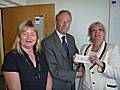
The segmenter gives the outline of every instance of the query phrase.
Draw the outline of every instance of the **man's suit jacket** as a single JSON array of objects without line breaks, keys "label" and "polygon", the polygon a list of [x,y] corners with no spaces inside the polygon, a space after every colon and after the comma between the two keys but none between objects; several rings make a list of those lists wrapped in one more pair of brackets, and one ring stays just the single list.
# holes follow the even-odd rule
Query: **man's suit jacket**
[{"label": "man's suit jacket", "polygon": [[73,55],[76,53],[78,53],[78,51],[75,44],[75,41],[72,35],[68,34],[66,34],[69,50],[69,58],[66,53],[58,36],[56,32],[56,31],[54,32],[47,38],[43,40],[41,44],[45,52],[45,53],[48,63],[51,74],[53,78],[53,90],[72,90],[71,88],[74,83],[76,77],[76,73],[73,69]]}]

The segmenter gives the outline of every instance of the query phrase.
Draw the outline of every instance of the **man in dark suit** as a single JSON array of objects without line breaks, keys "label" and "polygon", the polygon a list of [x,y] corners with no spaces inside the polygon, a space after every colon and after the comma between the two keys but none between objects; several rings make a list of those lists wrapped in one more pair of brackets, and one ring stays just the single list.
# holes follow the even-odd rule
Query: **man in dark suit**
[{"label": "man in dark suit", "polygon": [[[53,82],[52,83],[52,90],[74,90],[75,88],[74,89],[74,84],[76,76],[82,76],[82,72],[78,72],[73,70],[73,55],[76,55],[74,54],[79,52],[78,51],[76,47],[74,37],[71,35],[67,33],[70,27],[70,26],[72,19],[71,14],[70,12],[66,10],[63,10],[59,12],[56,16],[56,30],[48,37],[43,40],[41,44],[42,44],[43,50],[44,48],[45,53],[48,63],[49,67],[52,77]],[[63,42],[68,44],[65,47],[66,48],[68,49],[66,51],[64,48],[64,45],[62,45]],[[62,38],[64,35],[64,41]]]}]

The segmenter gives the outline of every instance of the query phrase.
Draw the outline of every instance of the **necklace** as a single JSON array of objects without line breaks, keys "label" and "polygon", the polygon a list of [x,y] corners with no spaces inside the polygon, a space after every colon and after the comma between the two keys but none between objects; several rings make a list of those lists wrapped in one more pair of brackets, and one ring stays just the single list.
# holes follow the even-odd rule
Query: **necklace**
[{"label": "necklace", "polygon": [[32,62],[27,54],[26,52],[25,54],[24,50],[22,56],[24,58],[25,62],[29,65],[32,70],[34,74],[34,76],[32,76],[36,79],[40,79],[41,67],[40,63],[40,59],[37,53],[35,53],[36,66],[35,68]]}]

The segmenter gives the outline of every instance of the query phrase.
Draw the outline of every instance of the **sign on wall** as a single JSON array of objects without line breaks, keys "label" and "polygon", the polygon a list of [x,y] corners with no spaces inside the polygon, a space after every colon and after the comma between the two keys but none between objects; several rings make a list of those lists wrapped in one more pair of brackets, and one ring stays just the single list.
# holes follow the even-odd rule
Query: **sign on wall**
[{"label": "sign on wall", "polygon": [[110,5],[110,25],[109,38],[109,42],[111,43],[120,44],[120,0],[111,0]]}]

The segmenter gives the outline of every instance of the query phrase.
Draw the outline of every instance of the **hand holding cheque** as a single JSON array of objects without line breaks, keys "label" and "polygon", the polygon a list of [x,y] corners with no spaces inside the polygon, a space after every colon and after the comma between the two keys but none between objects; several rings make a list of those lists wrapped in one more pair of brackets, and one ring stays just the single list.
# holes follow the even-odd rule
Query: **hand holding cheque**
[{"label": "hand holding cheque", "polygon": [[77,63],[84,63],[82,64],[87,63],[91,63],[96,64],[101,67],[103,68],[104,66],[103,62],[99,60],[99,58],[95,55],[86,56],[77,54],[74,56],[74,62]]}]

